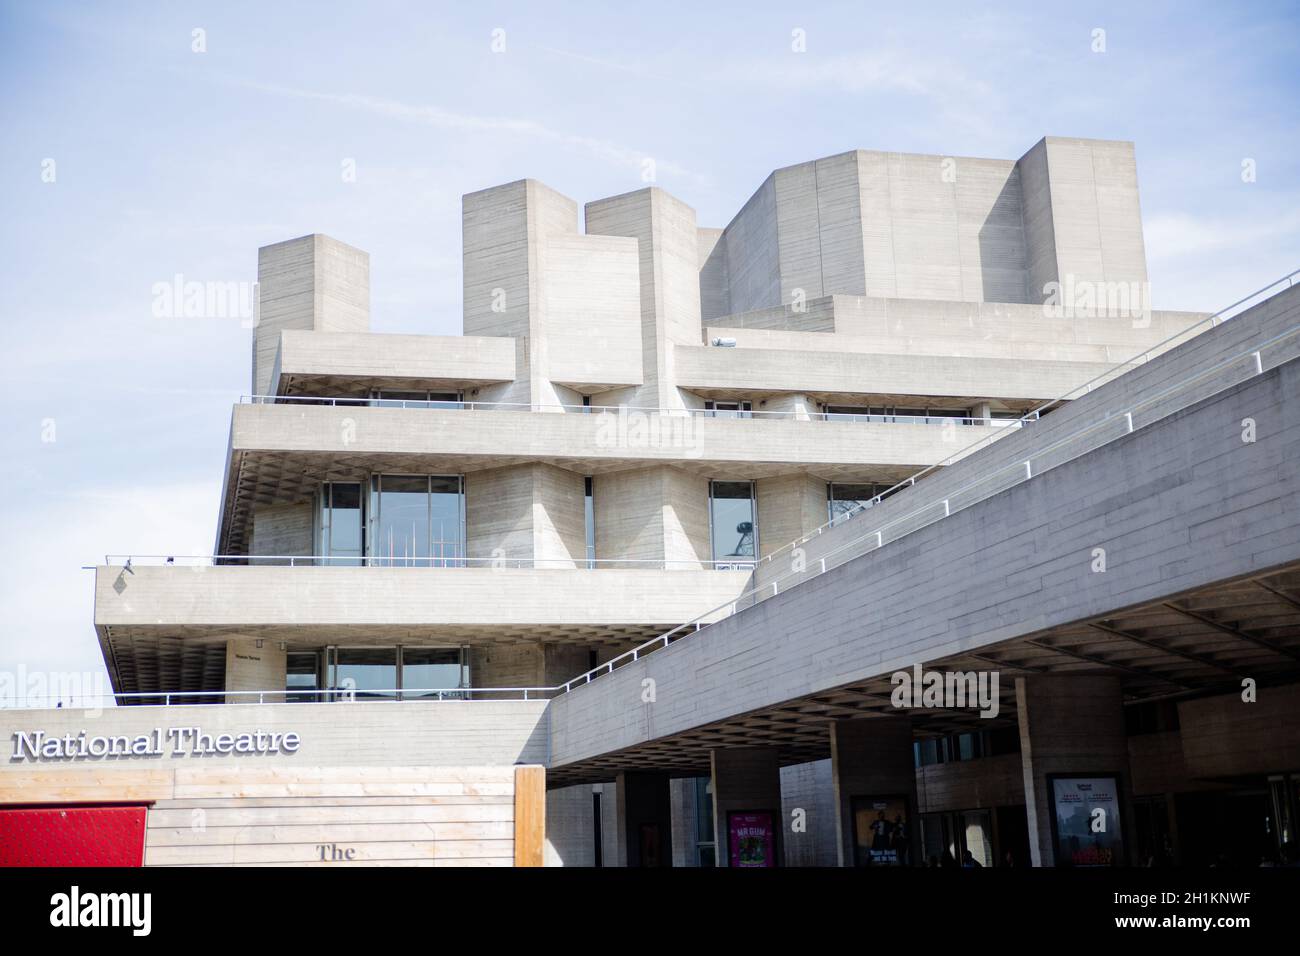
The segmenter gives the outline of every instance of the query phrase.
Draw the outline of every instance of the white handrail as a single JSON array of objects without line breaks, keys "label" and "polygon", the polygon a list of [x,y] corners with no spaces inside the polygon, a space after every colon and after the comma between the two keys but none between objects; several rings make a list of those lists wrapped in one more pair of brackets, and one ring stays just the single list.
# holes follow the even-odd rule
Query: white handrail
[{"label": "white handrail", "polygon": [[[524,702],[545,700],[558,691],[556,687],[527,687],[381,688],[283,688],[237,691],[199,691],[181,690],[95,694],[43,695],[19,696],[19,702],[13,706],[0,702],[0,709],[87,709],[91,705],[98,706],[108,702],[162,701],[162,706],[180,706],[209,702],[230,703],[226,698],[255,698],[248,703],[318,702],[327,703],[360,702],[397,703],[427,703],[433,700],[448,702],[477,702],[475,696],[510,694]],[[39,700],[50,702],[43,707],[32,704]],[[302,698],[315,695],[316,701],[303,701]]]},{"label": "white handrail", "polygon": [[716,560],[702,559],[573,559],[529,557],[499,558],[368,556],[219,554],[215,555],[107,554],[104,565],[114,567],[155,566],[201,567],[206,566],[239,566],[318,567],[323,566],[397,568],[413,567],[446,569],[484,567],[495,569],[576,570],[697,570],[706,569],[752,571],[757,562],[757,558],[743,557]]},{"label": "white handrail", "polygon": [[334,396],[278,395],[243,394],[239,398],[239,404],[262,405],[281,405],[314,404],[330,407],[389,408],[449,410],[514,410],[530,412],[548,412],[618,414],[635,412],[673,417],[687,417],[724,420],[779,420],[851,423],[929,425],[950,423],[994,427],[1019,421],[988,416],[952,416],[936,414],[916,415],[888,413],[861,413],[810,411],[802,412],[788,411],[708,409],[683,406],[675,407],[627,405],[578,405],[555,403],[532,403],[432,400],[407,400]]}]

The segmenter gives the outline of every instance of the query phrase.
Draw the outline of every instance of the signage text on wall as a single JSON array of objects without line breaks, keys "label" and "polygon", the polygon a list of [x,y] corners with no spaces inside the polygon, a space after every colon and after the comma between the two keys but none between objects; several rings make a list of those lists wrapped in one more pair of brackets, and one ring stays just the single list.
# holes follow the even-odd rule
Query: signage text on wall
[{"label": "signage text on wall", "polygon": [[251,732],[210,734],[197,727],[157,728],[139,735],[90,735],[83,731],[76,734],[50,735],[40,730],[14,732],[11,761],[49,761],[135,757],[249,755],[292,754],[298,751],[301,742],[298,733],[269,732],[259,729]]}]

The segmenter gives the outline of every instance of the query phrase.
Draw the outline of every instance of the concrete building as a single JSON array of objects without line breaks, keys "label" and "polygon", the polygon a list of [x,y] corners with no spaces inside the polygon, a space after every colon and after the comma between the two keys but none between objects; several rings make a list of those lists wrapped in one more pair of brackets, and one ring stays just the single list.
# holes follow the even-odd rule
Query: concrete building
[{"label": "concrete building", "polygon": [[[0,770],[0,804],[140,803],[144,863],[537,863],[576,865],[851,865],[952,857],[1051,865],[1068,836],[1081,863],[1190,852],[1177,834],[1176,793],[1213,812],[1263,814],[1276,849],[1293,837],[1300,749],[1275,728],[1297,714],[1297,625],[1295,505],[1295,349],[1296,295],[1283,294],[1230,323],[1150,308],[1133,147],[1128,143],[1046,138],[1016,161],[854,151],[774,171],[724,229],[701,227],[691,207],[655,186],[585,205],[527,179],[463,197],[464,336],[387,335],[370,332],[368,255],[331,237],[311,235],[259,249],[260,319],[253,337],[251,392],[234,406],[214,555],[110,557],[95,573],[95,626],[118,701],[82,746],[80,710],[0,712],[14,758]],[[1265,545],[1230,562],[1211,538],[1175,563],[1154,556],[1200,535],[1187,515],[1207,504],[1179,469],[1215,467],[1171,452],[1177,439],[1214,452],[1195,401],[1271,416],[1242,471]],[[893,706],[889,675],[913,668],[1000,673],[994,717],[957,706]],[[1065,551],[1101,547],[1146,513],[1170,520],[1136,570],[1071,578]],[[1070,799],[1114,822],[1104,841],[1060,833]],[[1244,674],[1260,682],[1259,706],[1243,718],[1225,695]],[[1223,363],[1253,344],[1258,357],[1244,386]],[[1175,673],[1147,659],[1164,653],[1209,672]],[[196,808],[223,821],[196,831],[176,822]]]}]

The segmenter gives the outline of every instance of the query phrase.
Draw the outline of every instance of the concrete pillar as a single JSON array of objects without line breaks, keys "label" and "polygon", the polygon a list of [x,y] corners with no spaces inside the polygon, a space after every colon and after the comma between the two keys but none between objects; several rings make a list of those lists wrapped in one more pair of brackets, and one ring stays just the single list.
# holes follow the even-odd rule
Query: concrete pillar
[{"label": "concrete pillar", "polygon": [[782,548],[828,521],[827,485],[825,481],[806,474],[794,474],[756,480],[756,491],[759,535],[758,540],[762,556]]},{"label": "concrete pillar", "polygon": [[542,286],[547,242],[550,236],[577,236],[578,212],[576,202],[535,180],[522,180],[464,195],[462,202],[463,287],[463,334],[508,337],[516,339],[518,377],[515,382],[481,388],[475,397],[477,401],[551,405],[581,400],[567,391],[559,394],[547,379],[545,348],[546,297]]},{"label": "concrete pillar", "polygon": [[685,408],[686,402],[674,383],[672,350],[675,344],[700,346],[702,334],[701,307],[700,241],[694,209],[655,186],[634,192],[588,203],[585,208],[587,235],[635,237],[639,243],[643,384],[600,396],[600,403],[663,408]]},{"label": "concrete pillar", "polygon": [[[783,816],[787,829],[783,859],[784,865],[807,867],[835,866],[837,862],[838,815],[834,798],[832,766],[829,758],[806,763],[783,767],[781,773]],[[795,819],[801,820],[800,828],[795,830]]]},{"label": "concrete pillar", "polygon": [[[667,561],[672,569],[692,570],[701,568],[710,557],[708,502],[709,487],[707,479],[669,466],[655,467],[597,475],[594,482],[596,554],[598,560],[640,562]],[[629,562],[629,568],[654,566]]]},{"label": "concrete pillar", "polygon": [[314,234],[260,248],[258,253],[259,319],[254,335],[252,386],[255,394],[266,394],[271,390],[281,331],[288,329],[335,332],[367,332],[369,328],[369,258],[367,253],[324,235]]},{"label": "concrete pillar", "polygon": [[671,810],[669,779],[667,773],[648,771],[629,771],[619,774],[616,780],[617,798],[617,847],[607,848],[607,864],[628,867],[671,867],[673,860]]},{"label": "concrete pillar", "polygon": [[[254,691],[283,690],[286,684],[286,652],[278,641],[250,639],[230,639],[226,645],[226,662],[224,690],[229,691]],[[257,703],[258,698],[248,695],[237,695],[226,699],[228,703]],[[267,695],[264,702],[282,702],[281,695]]]},{"label": "concrete pillar", "polygon": [[[1079,675],[1037,675],[1016,679],[1021,751],[1032,866],[1053,866],[1057,864],[1053,839],[1054,800],[1049,793],[1049,775],[1096,776],[1118,776],[1120,785],[1120,818],[1118,822],[1123,842],[1126,865],[1131,851],[1130,779],[1121,682],[1116,677]],[[1113,817],[1106,824],[1114,827]]]},{"label": "concrete pillar", "polygon": [[772,866],[781,865],[783,860],[785,823],[782,817],[781,778],[778,754],[775,747],[758,747],[718,749],[710,751],[717,865],[724,868],[731,865],[729,839],[729,813],[766,812],[771,814],[774,843],[772,850]]},{"label": "concrete pillar", "polygon": [[466,477],[466,554],[471,559],[539,560],[545,569],[566,569],[584,566],[586,550],[583,476],[548,464],[530,464],[473,472]]},{"label": "concrete pillar", "polygon": [[[870,829],[878,814],[884,813],[886,823],[894,824],[898,806],[885,806],[901,799],[904,805],[906,831],[911,865],[915,865],[920,856],[917,810],[916,776],[911,719],[902,715],[837,721],[831,724],[832,784],[837,815],[837,862],[839,866],[859,865],[855,834],[868,846],[872,840]],[[859,798],[858,818],[854,819],[854,797]]]}]

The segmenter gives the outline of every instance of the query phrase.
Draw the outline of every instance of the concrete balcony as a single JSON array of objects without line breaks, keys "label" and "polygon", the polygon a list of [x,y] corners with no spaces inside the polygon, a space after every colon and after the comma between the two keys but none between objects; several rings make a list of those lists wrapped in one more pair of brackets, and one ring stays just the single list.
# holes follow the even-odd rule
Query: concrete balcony
[{"label": "concrete balcony", "polygon": [[130,566],[106,565],[96,568],[95,624],[103,641],[165,637],[186,640],[222,640],[234,636],[287,640],[389,642],[398,637],[453,641],[543,639],[554,642],[621,642],[652,637],[738,597],[750,577],[747,570],[518,569],[483,567],[434,568],[184,565],[151,566],[133,561]]},{"label": "concrete balcony", "polygon": [[242,404],[235,407],[231,435],[231,456],[326,456],[335,460],[371,460],[375,469],[431,467],[446,474],[527,461],[579,466],[588,474],[665,462],[739,478],[768,476],[805,468],[883,465],[916,468],[939,462],[999,428],[976,423],[946,427],[936,424],[808,419],[757,415],[745,418],[709,417],[698,412],[620,409],[532,411],[425,408],[385,408],[362,405],[313,403],[309,404]]},{"label": "concrete balcony", "polygon": [[373,388],[415,388],[459,390],[480,385],[513,381],[516,376],[516,342],[509,338],[480,336],[438,336],[285,330],[281,334],[271,379],[270,394],[289,394],[324,391],[348,394],[364,394]]},{"label": "concrete balcony", "polygon": [[[1127,369],[1097,355],[1093,360],[1073,360],[1089,351],[1075,347],[1067,359],[1028,358],[1007,352],[994,356],[979,354],[978,348],[965,355],[886,354],[809,348],[811,333],[744,333],[739,337],[723,327],[709,331],[751,341],[771,340],[772,348],[674,346],[676,385],[703,395],[718,396],[765,392],[782,392],[845,397],[888,394],[912,396],[984,396],[1017,401],[1053,400],[1100,376],[1114,377]],[[829,346],[838,336],[823,333]],[[803,348],[791,348],[796,340]]]}]

